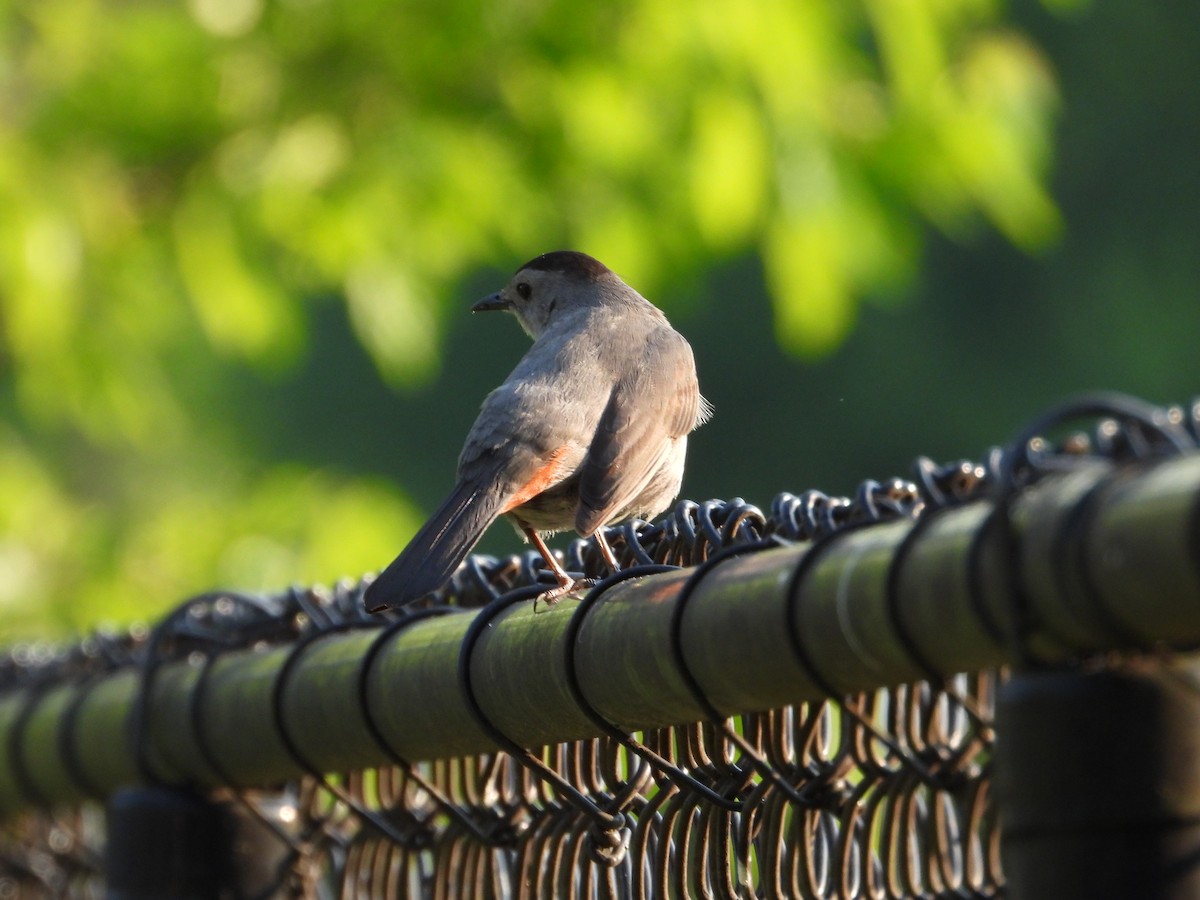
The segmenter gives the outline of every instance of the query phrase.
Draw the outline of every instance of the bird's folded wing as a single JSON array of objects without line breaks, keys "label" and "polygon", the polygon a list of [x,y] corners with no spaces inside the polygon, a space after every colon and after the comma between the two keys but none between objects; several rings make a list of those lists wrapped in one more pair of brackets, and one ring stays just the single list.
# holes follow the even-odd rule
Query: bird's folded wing
[{"label": "bird's folded wing", "polygon": [[668,461],[676,440],[690,432],[700,421],[701,403],[691,350],[684,339],[670,328],[664,328],[651,335],[642,365],[633,367],[615,385],[580,470],[580,504],[575,528],[582,534],[590,534],[635,500]]}]

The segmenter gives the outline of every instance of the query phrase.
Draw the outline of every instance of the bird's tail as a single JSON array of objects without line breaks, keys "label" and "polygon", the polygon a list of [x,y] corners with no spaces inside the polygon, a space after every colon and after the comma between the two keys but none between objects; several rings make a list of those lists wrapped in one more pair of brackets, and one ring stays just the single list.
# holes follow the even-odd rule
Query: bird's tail
[{"label": "bird's tail", "polygon": [[495,490],[477,483],[460,482],[453,491],[397,557],[365,591],[364,603],[368,611],[375,612],[387,608],[400,608],[419,599],[443,586],[500,512],[500,500]]}]

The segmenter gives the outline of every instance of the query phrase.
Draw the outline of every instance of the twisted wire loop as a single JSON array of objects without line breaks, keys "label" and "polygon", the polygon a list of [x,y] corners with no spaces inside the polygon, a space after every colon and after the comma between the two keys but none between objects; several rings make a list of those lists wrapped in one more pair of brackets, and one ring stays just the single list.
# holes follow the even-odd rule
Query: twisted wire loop
[{"label": "twisted wire loop", "polygon": [[[308,774],[268,790],[234,785],[203,739],[198,749],[222,787],[215,796],[248,814],[277,850],[241,895],[252,897],[605,898],[989,898],[1003,895],[998,823],[991,799],[992,713],[1002,672],[934,672],[897,617],[908,651],[929,680],[853,696],[829,695],[826,700],[720,719],[696,683],[691,688],[708,721],[629,734],[601,718],[573,684],[579,707],[602,727],[604,737],[530,750],[516,747],[466,758],[408,762],[380,743],[390,763],[360,772],[319,773],[291,746]],[[658,523],[630,522],[606,531],[625,573],[675,567],[718,567],[724,558],[781,542],[812,542],[816,555],[846,530],[901,518],[929,525],[928,514],[987,498],[997,504],[991,528],[1010,534],[1009,506],[1020,489],[1090,458],[1139,463],[1200,445],[1200,403],[1163,409],[1103,394],[1056,409],[979,462],[916,460],[912,480],[864,481],[849,498],[814,491],[776,496],[766,513],[742,500],[680,503]],[[140,673],[142,689],[130,726],[131,747],[147,782],[164,778],[145,742],[154,676],[168,662],[187,659],[202,665],[191,709],[194,727],[203,716],[208,670],[221,654],[239,649],[290,645],[294,659],[323,634],[353,628],[379,629],[362,667],[361,691],[379,646],[414,620],[459,608],[502,607],[536,595],[549,576],[538,554],[530,552],[509,557],[471,556],[445,587],[415,610],[367,618],[362,609],[363,582],[289,591],[270,597],[218,592],[189,600],[150,630],[90,637],[72,647],[22,646],[0,658],[0,692],[38,692],[68,682],[84,692],[97,677],[125,666]],[[0,825],[0,896],[102,897],[103,815],[94,803],[71,810],[35,810]],[[608,573],[595,542],[576,539],[561,556],[568,570],[595,579]],[[74,701],[57,736],[81,793],[93,794],[73,736]],[[1091,428],[1052,440],[1044,435],[1079,417],[1091,420]],[[622,576],[602,581],[578,608],[576,628],[593,600]],[[1013,612],[1023,614],[1020,582],[1011,583]],[[993,622],[988,632],[1022,646],[1023,634],[1007,635]],[[383,738],[364,705],[364,718],[379,742]]]}]

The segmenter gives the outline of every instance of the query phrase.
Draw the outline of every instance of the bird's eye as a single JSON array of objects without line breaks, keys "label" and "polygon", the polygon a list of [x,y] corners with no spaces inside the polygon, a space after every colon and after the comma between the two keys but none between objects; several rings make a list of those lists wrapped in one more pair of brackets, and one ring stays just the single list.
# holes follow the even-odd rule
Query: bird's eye
[{"label": "bird's eye", "polygon": [[531,290],[530,285],[524,282],[521,282],[516,285],[516,291],[522,299],[528,299],[531,294]]}]

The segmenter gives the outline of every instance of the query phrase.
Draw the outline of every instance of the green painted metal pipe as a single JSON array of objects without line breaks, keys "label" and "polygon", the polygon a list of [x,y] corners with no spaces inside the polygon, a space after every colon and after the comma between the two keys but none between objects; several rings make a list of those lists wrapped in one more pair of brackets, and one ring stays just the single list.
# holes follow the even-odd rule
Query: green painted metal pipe
[{"label": "green painted metal pipe", "polygon": [[[824,685],[844,694],[918,680],[929,674],[979,670],[1010,660],[1014,582],[1022,591],[1023,646],[1047,659],[1064,660],[1078,653],[1160,641],[1189,645],[1200,639],[1200,573],[1196,511],[1200,496],[1200,453],[1143,468],[1088,464],[1072,474],[1046,479],[1024,492],[1011,506],[1017,553],[1012,559],[997,529],[989,527],[992,504],[980,502],[936,513],[907,544],[911,523],[900,522],[847,531],[829,542],[797,578],[808,546],[779,548],[730,559],[713,568],[694,589],[681,620],[681,642],[688,665],[716,709],[728,715],[824,698]],[[366,702],[391,748],[412,761],[494,750],[493,742],[471,717],[457,681],[459,651],[475,613],[467,611],[424,620],[393,636],[373,665],[364,699],[358,696],[359,673],[374,632],[336,632],[306,647],[281,696],[287,730],[307,759],[324,770],[348,770],[384,763],[387,755],[373,741],[361,710]],[[271,699],[287,648],[262,651],[230,653],[213,664],[199,705],[192,703],[202,669],[186,662],[165,666],[154,683],[148,756],[154,771],[171,782],[207,784],[223,781],[199,752],[198,726],[222,771],[238,785],[271,784],[301,771],[274,727]],[[138,687],[134,672],[119,672],[86,692],[72,721],[63,718],[79,687],[57,686],[34,698],[19,692],[0,698],[0,737],[20,755],[22,766],[0,751],[0,810],[12,810],[44,798],[52,802],[78,800],[90,786],[105,793],[140,780],[131,752],[128,721]],[[611,588],[588,612],[573,652],[583,693],[599,713],[631,731],[698,720],[704,715],[672,661],[669,630],[686,571],[625,581]],[[598,731],[572,700],[565,684],[567,626],[579,602],[569,598],[548,609],[521,603],[500,614],[479,639],[471,662],[472,684],[485,715],[503,732],[525,747],[594,736]],[[73,741],[84,785],[73,780],[61,750]]]}]

